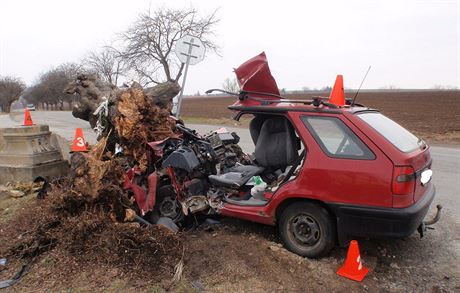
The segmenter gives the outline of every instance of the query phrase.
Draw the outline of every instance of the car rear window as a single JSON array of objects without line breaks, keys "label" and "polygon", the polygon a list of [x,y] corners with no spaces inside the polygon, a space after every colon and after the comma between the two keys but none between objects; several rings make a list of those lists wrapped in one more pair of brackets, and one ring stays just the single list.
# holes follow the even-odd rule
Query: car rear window
[{"label": "car rear window", "polygon": [[371,160],[376,158],[375,156],[369,148],[338,118],[330,117],[304,116],[300,117],[308,129],[323,151],[330,157],[338,158]]},{"label": "car rear window", "polygon": [[357,116],[368,124],[389,141],[398,149],[403,152],[410,152],[418,148],[420,146],[418,144],[419,140],[416,136],[394,121],[380,113],[374,112],[358,113]]}]

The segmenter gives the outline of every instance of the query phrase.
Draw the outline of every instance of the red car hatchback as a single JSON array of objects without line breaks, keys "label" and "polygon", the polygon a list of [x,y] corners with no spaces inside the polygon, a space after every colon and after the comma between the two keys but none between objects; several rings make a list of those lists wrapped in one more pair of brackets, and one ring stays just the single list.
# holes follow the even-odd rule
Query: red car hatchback
[{"label": "red car hatchback", "polygon": [[217,214],[244,219],[270,225],[278,225],[281,236],[287,248],[301,256],[316,257],[326,254],[337,242],[342,245],[347,244],[350,236],[381,236],[402,237],[410,235],[419,227],[422,234],[424,230],[424,218],[435,196],[435,189],[431,181],[431,158],[429,148],[424,142],[378,111],[345,100],[341,75],[337,80],[330,97],[310,100],[288,100],[281,97],[275,81],[270,73],[264,53],[239,66],[235,71],[241,88],[240,93],[231,93],[239,99],[228,108],[235,111],[237,120],[243,115],[253,115],[249,128],[255,148],[252,155],[245,155],[238,146],[239,136],[233,133],[217,132],[202,137],[178,122],[178,136],[149,144],[152,164],[147,175],[137,180],[134,169],[129,172],[125,186],[133,191],[144,218],[156,224],[161,217],[181,225],[186,215],[200,212],[206,215]]},{"label": "red car hatchback", "polygon": [[338,106],[320,98],[309,101],[295,101],[281,99],[274,81],[269,72],[265,57],[263,53],[236,69],[237,76],[243,89],[237,102],[228,108],[237,112],[236,119],[245,114],[255,115],[249,127],[255,144],[255,156],[258,162],[268,161],[268,165],[279,162],[290,170],[278,188],[263,193],[267,200],[264,204],[227,201],[220,210],[221,214],[272,225],[277,224],[283,241],[288,249],[302,256],[317,257],[325,254],[335,245],[337,238],[340,244],[346,244],[351,236],[404,237],[412,234],[418,227],[422,228],[424,218],[435,196],[435,188],[431,181],[431,159],[429,146],[400,125],[374,109],[356,105],[348,105],[343,96],[343,85],[340,77],[336,83],[329,101],[344,99]]}]

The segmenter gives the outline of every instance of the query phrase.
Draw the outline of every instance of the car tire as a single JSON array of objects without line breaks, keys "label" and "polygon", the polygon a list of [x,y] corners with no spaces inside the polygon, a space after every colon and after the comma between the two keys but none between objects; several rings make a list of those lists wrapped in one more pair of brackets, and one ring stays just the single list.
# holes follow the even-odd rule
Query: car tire
[{"label": "car tire", "polygon": [[282,211],[279,220],[279,229],[280,235],[287,249],[303,257],[316,258],[326,255],[334,246],[336,241],[336,232],[334,223],[330,215],[327,210],[318,204],[305,202],[297,202],[290,205]]}]

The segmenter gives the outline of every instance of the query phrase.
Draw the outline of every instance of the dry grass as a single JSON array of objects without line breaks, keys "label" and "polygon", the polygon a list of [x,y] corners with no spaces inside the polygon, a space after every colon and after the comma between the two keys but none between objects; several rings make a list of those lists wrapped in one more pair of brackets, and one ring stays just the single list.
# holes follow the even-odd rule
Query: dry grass
[{"label": "dry grass", "polygon": [[[4,225],[17,214],[18,211],[23,210],[33,203],[33,197],[31,194],[30,196],[26,196],[18,198],[9,197],[9,196],[0,197],[0,226]],[[0,231],[2,230],[0,227]]]}]

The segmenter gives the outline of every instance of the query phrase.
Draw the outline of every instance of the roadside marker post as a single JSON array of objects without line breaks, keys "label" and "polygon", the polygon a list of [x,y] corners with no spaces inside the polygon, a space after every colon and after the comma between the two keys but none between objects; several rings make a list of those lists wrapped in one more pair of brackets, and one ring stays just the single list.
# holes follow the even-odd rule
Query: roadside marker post
[{"label": "roadside marker post", "polygon": [[187,35],[176,41],[175,52],[178,58],[185,66],[181,89],[179,96],[172,101],[174,101],[173,108],[173,113],[176,117],[180,117],[180,111],[188,70],[189,65],[194,65],[198,63],[204,59],[205,51],[205,46],[199,38]]}]

